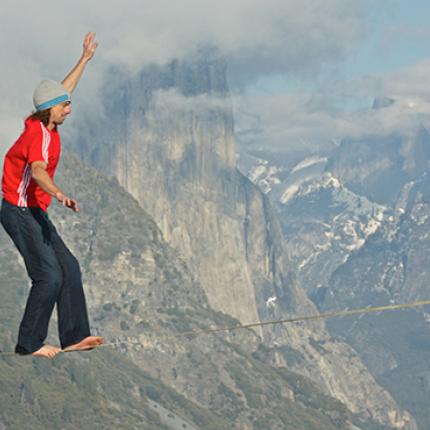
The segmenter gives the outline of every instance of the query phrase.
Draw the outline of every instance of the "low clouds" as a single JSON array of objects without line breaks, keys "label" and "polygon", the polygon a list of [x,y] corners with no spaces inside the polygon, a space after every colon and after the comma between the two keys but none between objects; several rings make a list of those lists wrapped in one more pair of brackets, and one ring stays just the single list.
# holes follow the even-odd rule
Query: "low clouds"
[{"label": "low clouds", "polygon": [[174,88],[166,90],[158,90],[154,92],[152,101],[154,109],[168,111],[174,114],[178,113],[180,114],[192,112],[205,112],[209,111],[224,112],[228,114],[232,114],[232,102],[230,98],[217,95],[200,94],[196,96],[188,97],[185,96]]},{"label": "low clouds", "polygon": [[[68,5],[61,1],[32,2],[28,0],[2,0],[2,13],[0,17],[0,47],[2,52],[0,90],[0,152],[12,144],[22,126],[22,119],[32,110],[31,97],[33,89],[41,78],[46,77],[61,80],[80,55],[83,35],[88,31],[96,31],[101,45],[75,95],[74,110],[90,102],[95,113],[99,110],[97,95],[102,89],[104,71],[112,65],[122,65],[132,73],[149,64],[164,64],[175,58],[185,57],[201,46],[214,46],[227,61],[230,84],[235,91],[236,120],[239,137],[247,142],[276,146],[313,145],[330,142],[348,133],[357,134],[376,113],[350,112],[334,108],[346,100],[369,99],[379,95],[404,94],[422,96],[423,82],[428,82],[428,64],[423,64],[394,77],[369,77],[350,82],[324,82],[318,92],[286,93],[246,96],[248,87],[257,79],[278,74],[315,82],[321,74],[330,75],[337,65],[358,49],[369,33],[369,11],[380,8],[390,0],[384,0],[377,7],[367,0],[221,0],[215,2],[207,0],[157,0],[92,1],[76,0]],[[166,95],[173,104],[181,99],[176,93]],[[389,127],[382,117],[372,127]],[[64,132],[77,119],[71,118],[64,127]]]},{"label": "low clouds", "polygon": [[[125,66],[131,71],[137,71],[144,65],[152,63],[162,64],[187,55],[198,47],[208,45],[216,47],[228,61],[231,82],[239,86],[261,75],[281,72],[308,75],[316,74],[319,70],[344,58],[355,46],[366,30],[362,0],[309,0],[305,2],[297,0],[184,0],[175,2],[170,0],[135,0],[92,2],[76,0],[69,4],[59,1],[34,2],[27,0],[2,0],[2,12],[0,18],[0,48],[2,53],[1,64],[0,136],[2,148],[20,130],[22,118],[32,110],[31,97],[33,89],[40,79],[46,77],[61,80],[80,55],[83,35],[88,31],[96,31],[100,42],[99,50],[79,88],[77,93],[95,94],[102,81],[103,71],[112,64]],[[7,125],[2,125],[8,117],[17,118]]]},{"label": "low clouds", "polygon": [[183,0],[179,2],[168,0],[151,1],[137,0],[90,2],[75,0],[72,6],[66,8],[64,3],[48,1],[44,3],[19,0],[3,0],[1,21],[3,49],[46,64],[50,63],[65,64],[84,33],[90,30],[97,31],[101,42],[101,55],[105,61],[120,62],[135,68],[148,63],[162,63],[185,55],[200,45],[213,45],[234,62],[265,73],[282,70],[289,70],[306,72],[345,55],[353,48],[366,29],[362,1],[352,0],[309,0],[305,2],[297,0],[219,0],[215,2],[207,0]]},{"label": "low clouds", "polygon": [[381,79],[381,92],[386,94],[399,95],[405,97],[412,97],[430,100],[430,59],[418,63],[410,67],[395,73],[388,74],[384,79]]},{"label": "low clouds", "polygon": [[[422,126],[430,128],[430,61],[425,61],[398,72],[379,76],[369,76],[349,81],[337,81],[329,84],[318,92],[307,92],[264,94],[248,96],[238,96],[235,100],[235,111],[237,130],[241,144],[254,148],[263,147],[285,152],[305,151],[310,153],[320,150],[328,149],[344,138],[357,138],[370,135],[383,136],[393,134],[412,135]],[[379,97],[391,98],[395,103],[376,109],[372,108],[373,100]],[[357,101],[361,101],[359,106],[354,105]]]}]

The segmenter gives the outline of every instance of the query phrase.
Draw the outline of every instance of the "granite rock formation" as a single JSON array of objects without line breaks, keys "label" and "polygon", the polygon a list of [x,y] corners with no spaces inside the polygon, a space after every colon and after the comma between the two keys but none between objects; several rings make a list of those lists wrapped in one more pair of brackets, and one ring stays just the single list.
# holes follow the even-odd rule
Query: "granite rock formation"
[{"label": "granite rock formation", "polygon": [[[76,151],[103,173],[116,177],[120,183],[154,219],[168,242],[180,253],[204,289],[211,306],[238,319],[243,323],[313,313],[317,310],[298,283],[288,261],[282,230],[267,197],[235,168],[234,124],[225,73],[226,63],[204,50],[191,59],[162,66],[149,67],[134,77],[116,69],[107,79],[113,83],[104,99],[106,125],[91,118],[84,137],[77,140]],[[378,386],[352,348],[331,338],[322,322],[283,327],[279,326],[256,331],[272,352],[272,364],[289,368],[311,378],[327,393],[340,400],[352,411],[394,428],[415,429],[414,421],[407,412],[399,408],[391,396]]]}]

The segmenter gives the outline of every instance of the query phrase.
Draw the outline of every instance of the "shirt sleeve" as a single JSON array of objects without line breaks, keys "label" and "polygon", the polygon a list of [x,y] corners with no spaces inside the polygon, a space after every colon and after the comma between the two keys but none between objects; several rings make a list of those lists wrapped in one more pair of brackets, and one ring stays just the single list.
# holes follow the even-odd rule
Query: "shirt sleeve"
[{"label": "shirt sleeve", "polygon": [[48,151],[50,139],[50,136],[48,131],[44,129],[41,123],[35,125],[32,129],[29,134],[28,141],[28,164],[32,165],[31,164],[36,161],[40,161],[48,163]]}]

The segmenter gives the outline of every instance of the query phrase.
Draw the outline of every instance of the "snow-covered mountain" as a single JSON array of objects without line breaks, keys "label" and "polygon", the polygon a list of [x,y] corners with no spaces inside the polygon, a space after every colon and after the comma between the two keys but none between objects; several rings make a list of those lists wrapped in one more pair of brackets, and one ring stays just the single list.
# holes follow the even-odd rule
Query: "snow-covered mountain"
[{"label": "snow-covered mountain", "polygon": [[[414,133],[345,139],[330,152],[313,153],[298,159],[292,164],[287,152],[279,154],[264,151],[252,152],[243,147],[238,158],[238,168],[265,192],[276,205],[280,213],[290,255],[296,267],[298,275],[312,294],[316,291],[339,265],[345,262],[351,254],[357,252],[385,221],[390,223],[404,211],[401,197],[414,181],[426,173],[430,164],[430,134],[424,126],[419,126]],[[389,98],[375,100],[374,109],[381,109],[396,102]]]},{"label": "snow-covered mountain", "polygon": [[[129,74],[124,70],[115,70],[106,79],[115,85],[108,85],[103,104],[105,118],[113,119],[110,127],[106,128],[106,121],[88,114],[80,129],[85,131],[75,139],[75,150],[102,173],[113,175],[124,188],[155,221],[167,243],[179,253],[203,289],[212,308],[236,318],[243,324],[295,315],[311,314],[318,311],[290,270],[295,266],[289,259],[280,222],[268,197],[236,168],[233,112],[226,77],[226,62],[210,52],[200,51],[194,56],[165,65],[146,67],[138,74]],[[265,360],[276,367],[285,367],[314,381],[324,392],[337,399],[362,419],[375,421],[382,427],[416,430],[415,423],[409,412],[398,407],[390,394],[379,387],[350,346],[331,337],[322,321],[296,325],[256,328],[266,351]],[[316,164],[307,162],[296,168],[292,175],[301,175]],[[300,160],[288,159],[285,165],[291,171]],[[134,358],[138,366],[145,360],[136,354]],[[189,397],[202,400],[195,390]],[[282,175],[283,171],[271,171],[272,176]],[[360,424],[355,427],[371,428]]]},{"label": "snow-covered mountain", "polygon": [[[272,199],[279,211],[290,257],[295,266],[298,278],[316,305],[323,311],[430,299],[430,272],[428,263],[430,206],[430,135],[427,128],[421,125],[412,133],[345,139],[330,153],[310,154],[290,165],[283,162],[289,155],[284,153],[278,157],[271,152],[265,157],[261,150],[250,164],[253,154],[244,154],[247,149],[242,147],[238,165]],[[426,411],[430,410],[429,317],[424,308],[388,316],[375,316],[333,321],[329,324],[333,334],[347,340],[358,351],[377,379],[418,420],[420,429],[429,430],[430,417]],[[373,109],[380,109],[393,104],[392,100],[379,100]]]},{"label": "snow-covered mountain", "polygon": [[334,174],[327,170],[328,157],[313,156],[304,159],[288,171],[280,166],[271,164],[266,160],[258,159],[257,164],[248,170],[248,177],[256,183],[276,201],[280,212],[290,257],[304,286],[313,298],[330,275],[339,265],[346,261],[351,253],[361,248],[369,236],[377,231],[385,217],[392,216],[388,207],[374,202],[349,190]]}]

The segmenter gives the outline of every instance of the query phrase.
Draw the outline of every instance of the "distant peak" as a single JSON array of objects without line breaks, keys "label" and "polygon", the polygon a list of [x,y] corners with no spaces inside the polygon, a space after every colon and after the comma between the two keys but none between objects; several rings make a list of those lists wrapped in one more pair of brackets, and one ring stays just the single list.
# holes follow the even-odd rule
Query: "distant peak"
[{"label": "distant peak", "polygon": [[372,109],[379,109],[388,107],[395,103],[396,100],[392,98],[383,96],[385,97],[379,97],[375,98],[373,104]]}]

